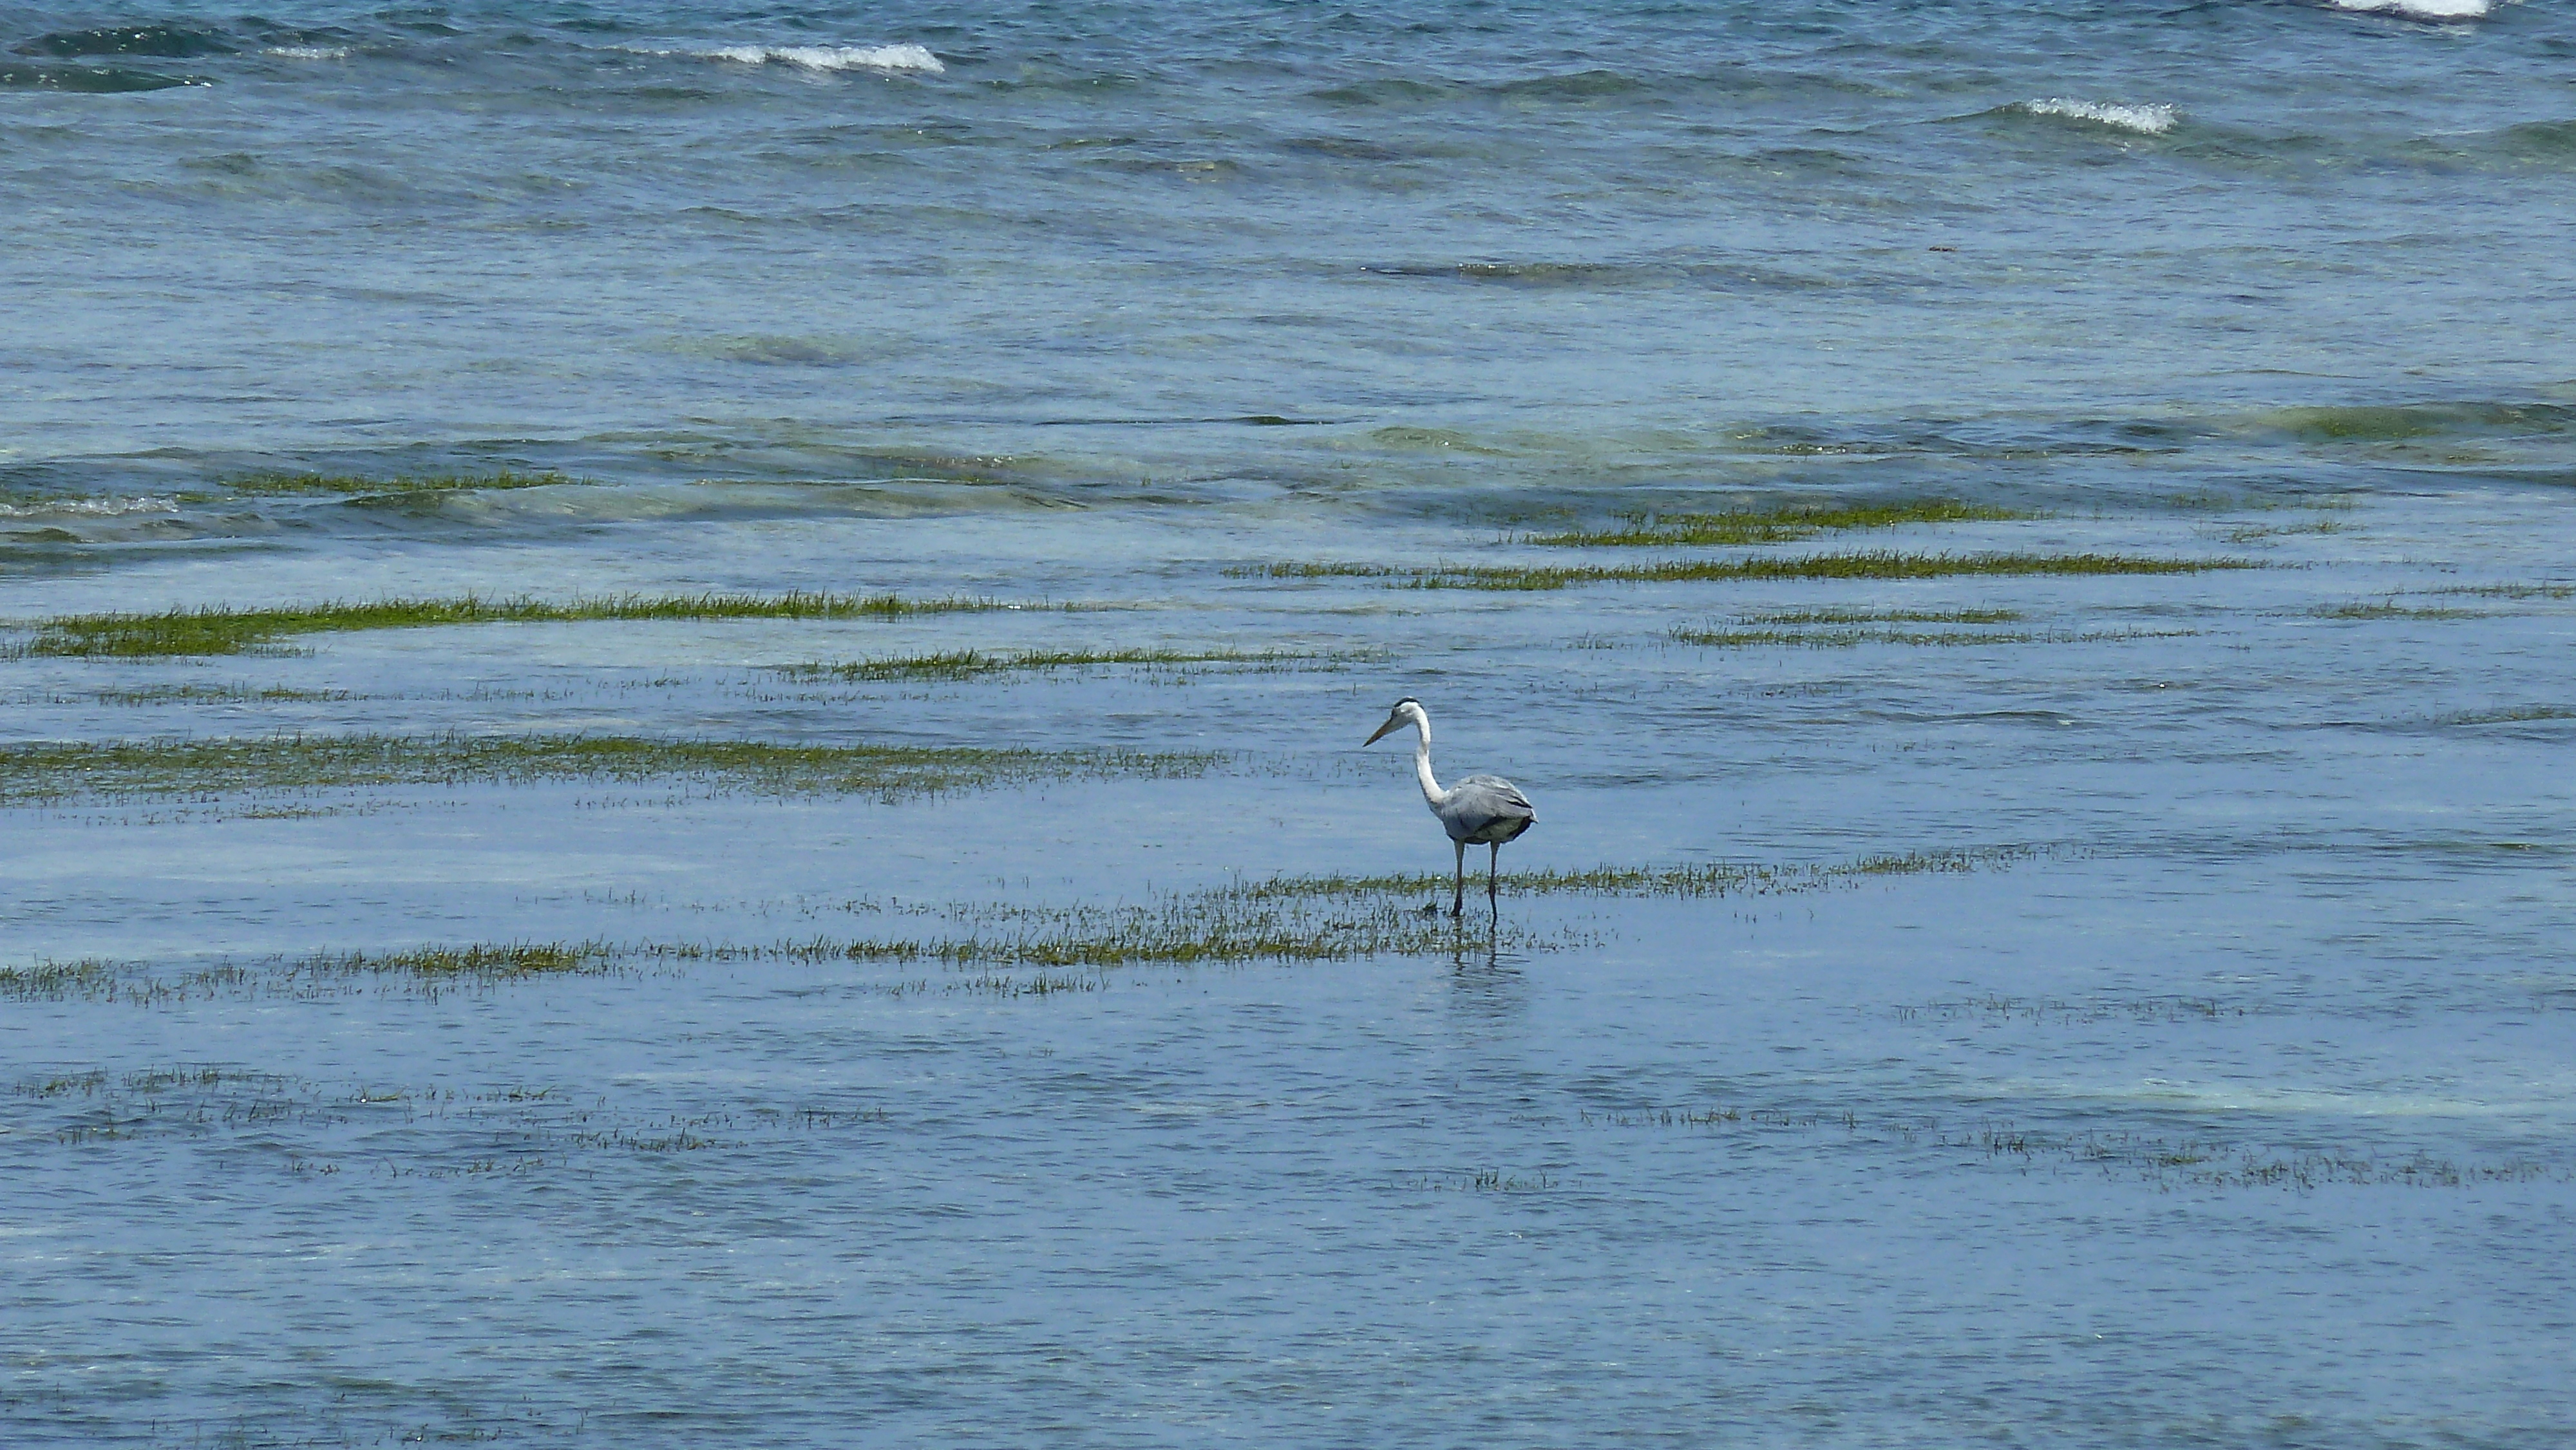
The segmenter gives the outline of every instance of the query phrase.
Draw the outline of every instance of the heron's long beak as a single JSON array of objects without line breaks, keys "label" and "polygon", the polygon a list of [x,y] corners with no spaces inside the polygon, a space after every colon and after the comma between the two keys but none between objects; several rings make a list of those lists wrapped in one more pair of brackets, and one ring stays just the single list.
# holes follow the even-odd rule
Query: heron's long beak
[{"label": "heron's long beak", "polygon": [[1364,746],[1370,744],[1399,728],[1406,721],[1399,715],[1391,715],[1387,721],[1383,724],[1364,742]]}]

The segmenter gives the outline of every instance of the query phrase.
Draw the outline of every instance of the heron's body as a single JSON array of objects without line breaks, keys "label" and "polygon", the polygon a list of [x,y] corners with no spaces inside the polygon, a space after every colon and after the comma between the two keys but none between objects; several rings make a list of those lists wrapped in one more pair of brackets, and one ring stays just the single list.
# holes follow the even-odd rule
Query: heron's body
[{"label": "heron's body", "polygon": [[1369,744],[1408,723],[1417,729],[1415,766],[1418,783],[1427,804],[1455,846],[1456,870],[1453,882],[1453,915],[1463,914],[1463,856],[1468,844],[1486,844],[1489,849],[1489,904],[1496,899],[1499,845],[1516,839],[1535,822],[1534,808],[1518,788],[1502,777],[1480,774],[1461,778],[1454,787],[1444,789],[1434,775],[1430,761],[1431,726],[1426,712],[1418,702],[1409,698],[1398,702],[1384,725],[1370,737]]}]

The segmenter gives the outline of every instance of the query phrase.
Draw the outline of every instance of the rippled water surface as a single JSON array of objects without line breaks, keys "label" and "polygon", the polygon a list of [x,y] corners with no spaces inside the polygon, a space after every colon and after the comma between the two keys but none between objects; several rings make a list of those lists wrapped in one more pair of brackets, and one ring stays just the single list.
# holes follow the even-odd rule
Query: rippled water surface
[{"label": "rippled water surface", "polygon": [[[2576,929],[2576,22],[2555,3],[700,7],[603,3],[0,10],[0,1439],[11,1445],[1495,1445],[2560,1446],[2575,1438]],[[1402,738],[1359,746],[1400,694],[1430,708],[1440,774],[1506,773],[1539,812],[1463,919]]]}]

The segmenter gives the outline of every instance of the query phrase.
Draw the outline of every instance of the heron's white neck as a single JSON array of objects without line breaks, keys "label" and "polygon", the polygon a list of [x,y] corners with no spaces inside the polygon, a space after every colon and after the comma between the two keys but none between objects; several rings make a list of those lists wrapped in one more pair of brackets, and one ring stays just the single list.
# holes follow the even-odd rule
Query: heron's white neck
[{"label": "heron's white neck", "polygon": [[1418,731],[1415,755],[1415,766],[1418,782],[1428,803],[1436,809],[1445,802],[1448,793],[1442,789],[1433,772],[1430,759],[1431,727],[1427,715],[1417,707],[1405,712]]}]

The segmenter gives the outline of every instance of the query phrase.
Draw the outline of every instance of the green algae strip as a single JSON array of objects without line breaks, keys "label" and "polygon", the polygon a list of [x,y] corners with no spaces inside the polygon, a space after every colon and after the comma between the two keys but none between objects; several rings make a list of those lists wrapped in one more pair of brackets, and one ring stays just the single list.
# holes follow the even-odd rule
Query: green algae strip
[{"label": "green algae strip", "polygon": [[1790,630],[1786,629],[1731,629],[1707,630],[1680,628],[1668,632],[1676,643],[1707,648],[1742,648],[1772,646],[1816,648],[1849,648],[1871,643],[1927,647],[2033,643],[2042,642],[2069,643],[2134,638],[2127,634],[2047,634],[2007,631],[1917,631],[1873,629]]},{"label": "green algae strip", "polygon": [[2185,559],[2103,554],[1920,554],[1869,552],[1721,560],[1680,560],[1628,566],[1439,566],[1428,568],[1346,563],[1280,563],[1230,573],[1269,578],[1376,578],[1401,588],[1542,591],[1603,582],[1655,583],[1921,579],[1968,576],[2170,575],[2265,567],[2255,561],[2224,558]]},{"label": "green algae strip", "polygon": [[371,953],[355,952],[304,957],[293,964],[295,970],[308,974],[341,973],[405,974],[433,978],[502,978],[607,971],[617,955],[606,943],[592,941],[579,943],[533,943],[475,944],[459,947],[427,946]]},{"label": "green algae strip", "polygon": [[1278,650],[1215,650],[1195,651],[1146,648],[1103,651],[1048,651],[990,652],[971,650],[854,662],[769,666],[770,671],[797,681],[846,681],[963,680],[1009,672],[1125,666],[1176,667],[1199,665],[1280,666],[1316,666],[1372,657],[1365,654]]},{"label": "green algae strip", "polygon": [[420,737],[360,734],[24,744],[0,747],[0,806],[83,800],[191,798],[380,787],[571,782],[641,783],[667,781],[762,795],[902,797],[1045,779],[1166,778],[1204,775],[1224,758],[1206,754],[859,745],[829,746],[581,735],[438,736]]},{"label": "green algae strip", "polygon": [[[1534,927],[1507,909],[1494,919],[1456,923],[1444,914],[1452,879],[1441,873],[1272,878],[1167,894],[1145,904],[1044,906],[957,904],[938,912],[954,929],[916,937],[818,938],[763,944],[655,943],[610,954],[664,961],[772,959],[936,964],[954,968],[1108,969],[1125,967],[1222,965],[1251,962],[1330,962],[1391,955],[1450,955],[1462,949],[1560,950],[1582,945],[1591,938],[1556,927]],[[1768,896],[1818,891],[1875,878],[1972,872],[2032,858],[2042,847],[2004,846],[1880,854],[1822,864],[1715,863],[1512,872],[1501,877],[1504,896],[1673,897]],[[565,970],[582,969],[567,956]]]},{"label": "green algae strip", "polygon": [[1713,629],[1674,628],[1667,635],[1676,643],[1703,648],[1743,648],[1773,646],[1813,648],[1848,648],[1868,644],[1933,647],[2021,644],[2080,644],[2191,637],[2197,630],[2005,631],[1836,628],[1804,630],[1761,628]]},{"label": "green algae strip", "polygon": [[[1451,879],[1442,873],[1276,877],[1168,893],[1141,904],[1053,905],[971,902],[901,910],[946,924],[921,935],[744,942],[520,942],[425,945],[220,961],[177,976],[155,975],[143,964],[90,959],[0,967],[0,1001],[82,997],[152,1003],[227,991],[324,990],[353,978],[408,978],[425,989],[554,975],[614,972],[640,966],[767,960],[933,966],[984,975],[942,981],[938,990],[1017,997],[1102,989],[1113,969],[1350,961],[1364,958],[1568,950],[1598,939],[1568,926],[1531,924],[1507,908],[1495,919],[1454,921],[1444,911]],[[1839,862],[1796,864],[1729,862],[1516,871],[1501,878],[1507,897],[1701,898],[1794,895],[1882,878],[1976,872],[2051,853],[2045,846],[2009,845],[1877,854]],[[865,902],[870,917],[898,911],[889,903]],[[888,990],[930,991],[927,980]]]},{"label": "green algae strip", "polygon": [[19,652],[33,656],[141,658],[239,654],[301,635],[494,623],[572,622],[605,620],[896,619],[918,615],[1013,608],[1001,602],[959,597],[932,599],[793,592],[782,594],[624,595],[556,603],[527,598],[390,599],[257,609],[210,606],[154,612],[62,616],[44,620]]},{"label": "green algae strip", "polygon": [[1627,516],[1617,527],[1528,536],[1522,541],[1532,545],[1571,547],[1739,546],[1804,540],[1823,533],[1940,523],[2033,520],[2046,515],[1941,498],[1873,504],[1787,506],[1764,510]]},{"label": "green algae strip", "polygon": [[1745,616],[1752,623],[1770,625],[1950,624],[1959,625],[1988,625],[2023,622],[2025,615],[2019,610],[1996,608],[1951,610],[1911,610],[1827,609],[1758,613]]}]

